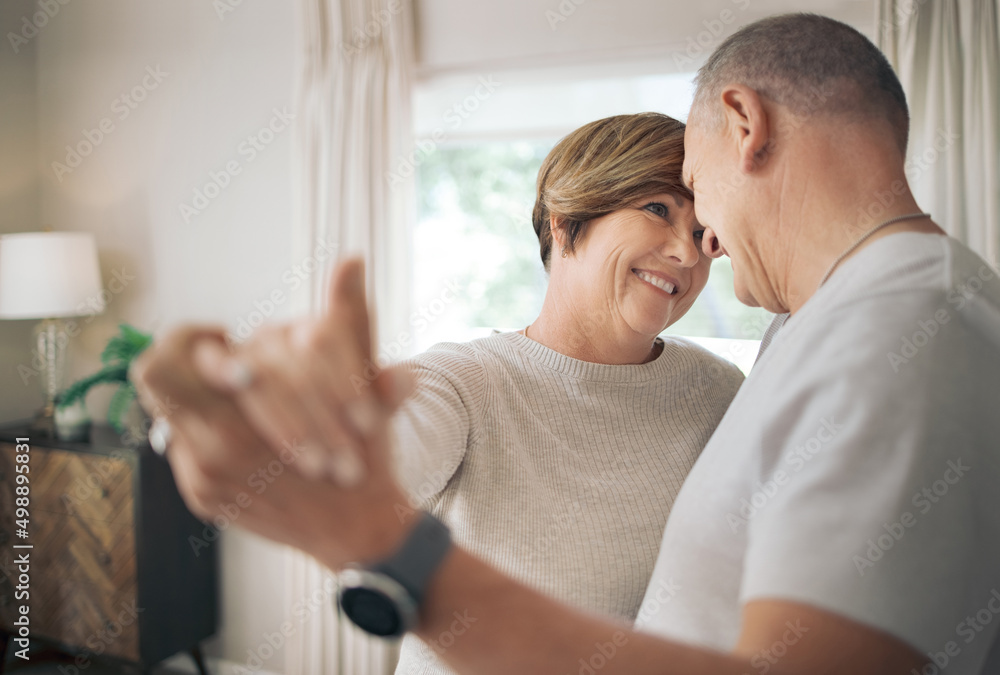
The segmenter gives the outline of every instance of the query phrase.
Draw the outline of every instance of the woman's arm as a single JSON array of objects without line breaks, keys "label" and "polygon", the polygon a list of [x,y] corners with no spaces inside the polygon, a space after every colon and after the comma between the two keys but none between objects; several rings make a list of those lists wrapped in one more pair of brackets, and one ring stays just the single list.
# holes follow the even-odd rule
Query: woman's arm
[{"label": "woman's arm", "polygon": [[391,421],[391,432],[397,479],[415,503],[425,507],[446,485],[461,463],[468,448],[478,435],[481,404],[486,383],[483,369],[470,349],[463,345],[449,345],[433,349],[403,364],[415,383],[415,393],[406,400]]}]

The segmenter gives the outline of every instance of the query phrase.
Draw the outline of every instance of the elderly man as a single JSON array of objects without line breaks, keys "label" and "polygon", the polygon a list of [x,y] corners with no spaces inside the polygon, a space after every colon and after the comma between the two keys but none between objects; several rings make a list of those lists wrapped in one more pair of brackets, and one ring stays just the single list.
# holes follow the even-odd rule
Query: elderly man
[{"label": "elderly man", "polygon": [[909,117],[903,92],[887,61],[869,41],[849,26],[813,15],[787,15],[748,25],[723,43],[701,70],[686,138],[685,180],[694,193],[708,253],[731,257],[738,298],[787,316],[690,474],[675,504],[636,627],[626,627],[567,608],[508,579],[451,543],[445,528],[425,514],[412,513],[393,478],[384,422],[406,394],[406,378],[391,370],[364,380],[371,347],[359,263],[344,264],[334,275],[331,306],[324,316],[264,330],[232,355],[224,348],[221,330],[186,328],[165,337],[137,366],[138,385],[148,407],[170,400],[173,442],[168,454],[182,491],[194,511],[209,519],[244,489],[246,476],[273,459],[281,438],[333,437],[332,446],[361,448],[363,463],[313,448],[302,451],[302,467],[329,467],[340,488],[304,471],[287,471],[244,509],[239,524],[302,549],[335,570],[357,561],[365,567],[350,573],[342,602],[352,619],[376,635],[412,628],[461,673],[512,673],[989,673],[1000,672],[1000,413],[1000,282],[989,265],[946,234],[917,207],[903,171]]}]

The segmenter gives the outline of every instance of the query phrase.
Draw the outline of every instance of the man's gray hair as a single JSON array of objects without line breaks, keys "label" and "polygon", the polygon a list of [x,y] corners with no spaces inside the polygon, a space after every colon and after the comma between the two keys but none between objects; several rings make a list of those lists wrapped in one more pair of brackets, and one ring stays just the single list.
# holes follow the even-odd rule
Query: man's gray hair
[{"label": "man's gray hair", "polygon": [[721,123],[720,97],[724,86],[735,83],[741,84],[786,107],[796,116],[807,117],[816,114],[846,115],[857,118],[881,117],[891,123],[898,146],[905,153],[909,127],[909,114],[902,86],[887,59],[875,45],[856,29],[836,20],[814,14],[798,13],[770,17],[743,27],[723,42],[700,69],[695,81],[697,86],[693,107],[708,118]]}]

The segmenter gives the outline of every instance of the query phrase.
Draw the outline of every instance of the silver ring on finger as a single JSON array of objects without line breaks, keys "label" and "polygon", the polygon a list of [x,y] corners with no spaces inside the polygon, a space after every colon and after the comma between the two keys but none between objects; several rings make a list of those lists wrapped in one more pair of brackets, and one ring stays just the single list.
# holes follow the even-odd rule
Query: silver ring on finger
[{"label": "silver ring on finger", "polygon": [[162,417],[156,417],[153,422],[148,433],[148,439],[151,446],[155,453],[160,456],[165,456],[170,444],[172,437],[172,430],[168,421]]}]

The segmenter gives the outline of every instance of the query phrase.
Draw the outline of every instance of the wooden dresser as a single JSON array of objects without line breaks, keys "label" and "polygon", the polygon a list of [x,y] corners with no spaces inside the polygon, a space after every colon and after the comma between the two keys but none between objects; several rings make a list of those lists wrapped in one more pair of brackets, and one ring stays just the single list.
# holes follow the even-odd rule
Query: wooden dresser
[{"label": "wooden dresser", "polygon": [[[129,661],[144,669],[181,651],[190,651],[202,670],[199,642],[214,634],[217,626],[217,561],[215,546],[193,548],[189,539],[204,540],[205,525],[189,513],[178,493],[168,464],[147,446],[128,447],[110,427],[94,427],[90,443],[72,443],[34,436],[21,427],[0,428],[0,655],[23,602],[14,598],[18,574],[13,562],[16,544],[30,544],[30,636],[76,655],[94,655]],[[25,541],[15,536],[15,436],[30,438],[30,535]],[[15,643],[11,642],[6,659],[13,663]]]}]

